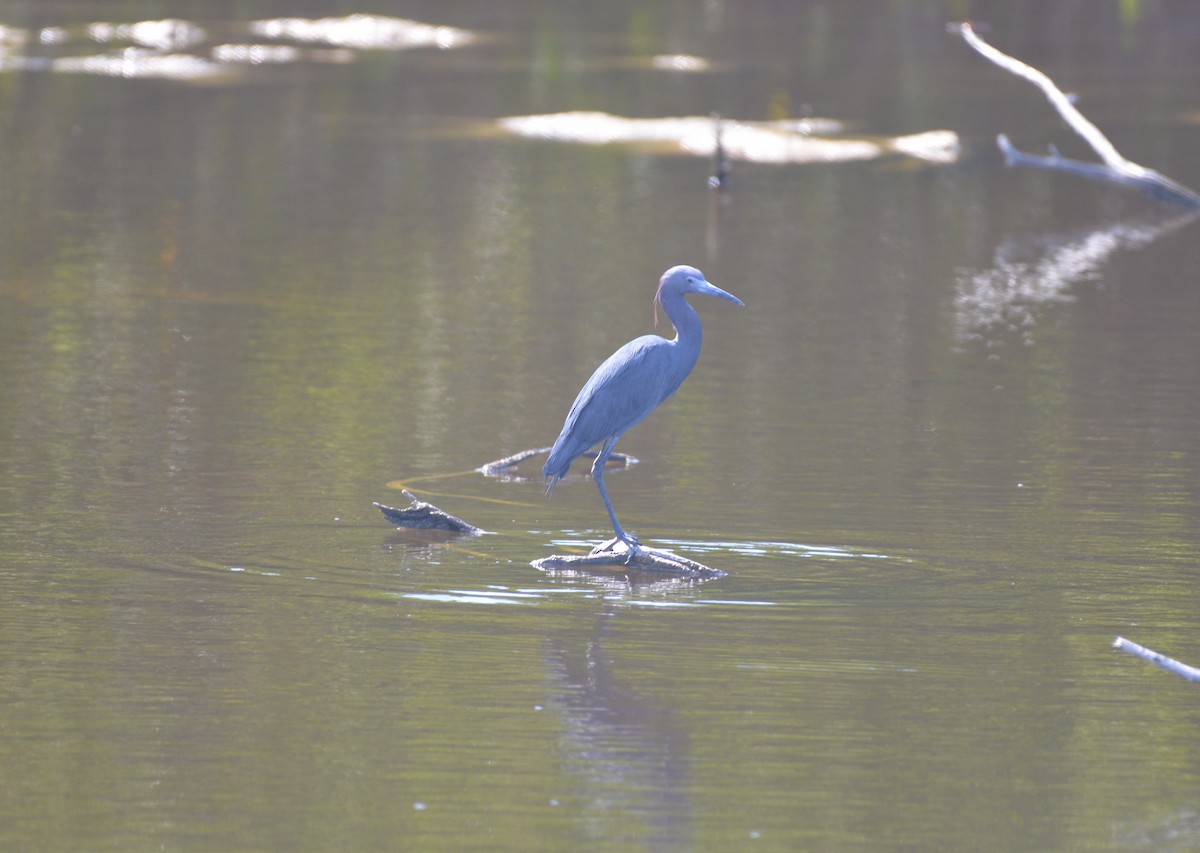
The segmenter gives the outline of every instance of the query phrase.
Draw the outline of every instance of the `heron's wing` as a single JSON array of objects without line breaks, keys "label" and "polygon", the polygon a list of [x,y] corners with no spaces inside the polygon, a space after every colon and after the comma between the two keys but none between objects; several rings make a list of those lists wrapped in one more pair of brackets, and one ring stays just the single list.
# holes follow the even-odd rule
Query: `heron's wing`
[{"label": "heron's wing", "polygon": [[654,335],[646,335],[626,344],[599,366],[578,394],[542,471],[552,480],[565,475],[571,461],[593,446],[618,436],[648,415],[655,407],[676,391],[693,367],[698,353],[679,348],[677,343]]},{"label": "heron's wing", "polygon": [[684,364],[679,357],[686,355],[672,342],[654,335],[646,335],[628,343],[598,367],[578,395],[564,425],[564,433],[570,432],[587,443],[582,449],[625,431],[645,417],[676,390],[690,371],[694,361]]}]

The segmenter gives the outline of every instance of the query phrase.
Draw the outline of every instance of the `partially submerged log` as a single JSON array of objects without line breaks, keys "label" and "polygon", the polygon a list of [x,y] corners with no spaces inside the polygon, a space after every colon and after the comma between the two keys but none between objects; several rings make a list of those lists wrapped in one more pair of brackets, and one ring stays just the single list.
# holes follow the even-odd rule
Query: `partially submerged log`
[{"label": "partially submerged log", "polygon": [[610,574],[613,569],[623,572],[642,572],[658,576],[708,580],[725,577],[726,573],[665,550],[640,545],[632,549],[624,542],[612,538],[596,546],[586,555],[556,555],[532,561],[531,565],[543,571],[570,570],[586,573],[603,572]]},{"label": "partially submerged log", "polygon": [[1114,648],[1125,652],[1174,674],[1190,682],[1200,682],[1200,669],[1185,664],[1118,636],[1113,643]]},{"label": "partially submerged log", "polygon": [[527,459],[540,454],[548,454],[551,449],[550,446],[525,450],[490,462],[476,469],[486,476],[497,476],[514,467]]},{"label": "partially submerged log", "polygon": [[420,529],[436,529],[475,535],[487,532],[461,519],[446,513],[432,504],[421,501],[409,491],[403,490],[403,495],[412,502],[408,508],[398,508],[385,505],[378,502],[373,503],[381,512],[388,521],[400,527]]},{"label": "partially submerged log", "polygon": [[[551,447],[540,447],[521,451],[485,464],[476,470],[486,476],[518,479],[511,470],[520,463],[532,457],[550,452]],[[609,462],[618,464],[627,468],[639,462],[637,458],[626,454],[614,451],[609,455]],[[589,451],[581,455],[593,460],[598,455],[598,451]],[[530,477],[524,479],[534,479]]]},{"label": "partially submerged log", "polygon": [[967,44],[987,59],[1005,70],[1030,82],[1039,88],[1066,123],[1094,150],[1102,163],[1092,163],[1065,158],[1051,146],[1049,157],[1020,152],[1003,133],[996,140],[1009,166],[1022,165],[1068,172],[1088,178],[1104,180],[1136,188],[1157,198],[1200,211],[1200,194],[1154,170],[1146,168],[1123,157],[1101,131],[1077,109],[1071,99],[1043,72],[1000,51],[979,37],[970,21],[958,25],[958,31]]}]

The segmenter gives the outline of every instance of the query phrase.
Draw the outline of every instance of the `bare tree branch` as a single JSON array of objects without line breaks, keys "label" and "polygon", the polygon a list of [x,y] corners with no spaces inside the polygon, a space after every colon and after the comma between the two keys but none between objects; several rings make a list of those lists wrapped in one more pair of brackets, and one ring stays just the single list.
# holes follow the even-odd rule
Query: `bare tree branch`
[{"label": "bare tree branch", "polygon": [[1005,70],[1032,83],[1040,89],[1066,123],[1096,152],[1103,164],[1096,164],[1064,158],[1052,146],[1050,156],[1041,156],[1024,153],[1015,148],[1003,133],[996,139],[1009,165],[1023,165],[1058,170],[1135,187],[1156,197],[1200,210],[1200,194],[1151,169],[1124,158],[1099,129],[1078,110],[1067,95],[1043,72],[1000,51],[979,37],[969,21],[959,24],[958,31],[967,44],[987,59]]}]

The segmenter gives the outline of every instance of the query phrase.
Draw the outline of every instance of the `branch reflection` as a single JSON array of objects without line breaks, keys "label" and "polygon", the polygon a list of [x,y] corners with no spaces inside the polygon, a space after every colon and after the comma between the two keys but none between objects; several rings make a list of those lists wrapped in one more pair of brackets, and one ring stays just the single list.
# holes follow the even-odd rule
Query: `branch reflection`
[{"label": "branch reflection", "polygon": [[1007,238],[995,252],[993,265],[985,270],[960,270],[956,281],[954,303],[956,341],[960,343],[983,340],[998,332],[1021,332],[1027,340],[1031,329],[1047,306],[1075,301],[1070,289],[1076,284],[1098,278],[1103,267],[1117,252],[1141,249],[1194,221],[1199,214],[1189,212],[1167,218],[1131,219],[1100,228],[1049,235],[1038,234]]}]

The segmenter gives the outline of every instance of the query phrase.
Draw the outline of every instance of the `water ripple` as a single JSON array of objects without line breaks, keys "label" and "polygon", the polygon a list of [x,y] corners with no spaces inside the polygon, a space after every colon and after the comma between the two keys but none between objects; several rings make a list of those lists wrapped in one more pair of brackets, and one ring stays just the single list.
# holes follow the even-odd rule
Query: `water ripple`
[{"label": "water ripple", "polygon": [[837,546],[812,545],[782,541],[703,541],[668,539],[654,540],[666,546],[701,553],[726,552],[751,556],[797,556],[805,558],[842,559],[891,559],[890,555],[871,551],[859,550]]}]

